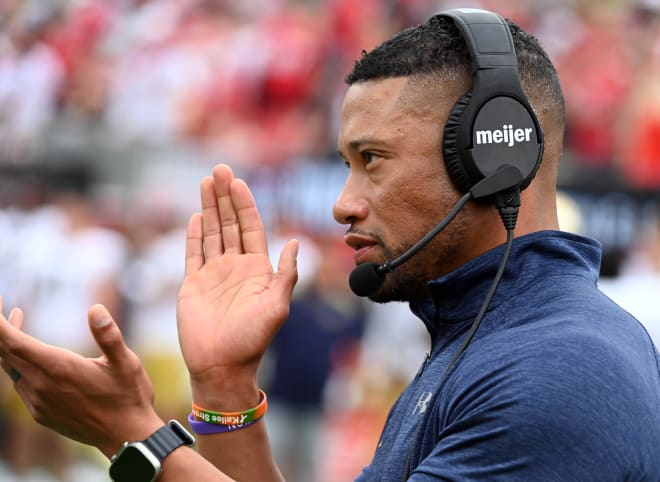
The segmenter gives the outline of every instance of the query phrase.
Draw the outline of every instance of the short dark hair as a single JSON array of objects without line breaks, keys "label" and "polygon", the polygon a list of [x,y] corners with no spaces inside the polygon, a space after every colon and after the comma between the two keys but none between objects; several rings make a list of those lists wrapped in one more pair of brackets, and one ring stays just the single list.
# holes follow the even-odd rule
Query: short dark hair
[{"label": "short dark hair", "polygon": [[[451,19],[441,16],[433,16],[424,24],[401,31],[369,52],[364,51],[345,80],[348,85],[359,82],[384,78],[405,77],[420,74],[444,74],[453,72],[469,74],[470,58],[466,43],[459,31]],[[564,99],[556,70],[549,57],[535,37],[524,31],[513,22],[507,19],[507,23],[511,32],[516,50],[522,86],[533,104],[542,104],[542,110],[548,109],[550,105],[563,123],[565,114]]]}]

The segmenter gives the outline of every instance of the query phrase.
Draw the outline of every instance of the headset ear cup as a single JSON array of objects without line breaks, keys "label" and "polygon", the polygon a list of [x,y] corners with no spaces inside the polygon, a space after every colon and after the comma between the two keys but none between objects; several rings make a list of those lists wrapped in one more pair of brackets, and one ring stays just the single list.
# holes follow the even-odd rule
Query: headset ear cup
[{"label": "headset ear cup", "polygon": [[464,193],[468,191],[474,183],[471,179],[464,166],[464,163],[459,154],[457,144],[457,139],[458,129],[462,122],[462,115],[469,104],[473,93],[469,92],[459,99],[454,106],[445,126],[443,140],[443,156],[446,168],[449,176],[460,191]]}]

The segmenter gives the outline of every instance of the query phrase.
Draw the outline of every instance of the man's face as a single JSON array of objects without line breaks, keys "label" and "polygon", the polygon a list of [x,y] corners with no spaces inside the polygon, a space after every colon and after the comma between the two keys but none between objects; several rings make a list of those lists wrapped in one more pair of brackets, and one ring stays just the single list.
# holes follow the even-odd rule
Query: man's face
[{"label": "man's face", "polygon": [[[350,171],[345,185],[334,206],[333,215],[338,222],[349,226],[345,238],[346,243],[354,249],[355,263],[373,262],[380,263],[396,258],[433,228],[448,212],[460,196],[448,178],[441,154],[442,130],[451,105],[436,105],[418,94],[414,95],[405,89],[408,78],[394,78],[357,83],[350,87],[344,100],[338,144],[338,149]],[[465,237],[465,213],[461,213],[452,224],[419,253],[387,276],[384,286],[370,298],[380,302],[398,300],[409,301],[428,295],[426,282],[459,266]]]}]

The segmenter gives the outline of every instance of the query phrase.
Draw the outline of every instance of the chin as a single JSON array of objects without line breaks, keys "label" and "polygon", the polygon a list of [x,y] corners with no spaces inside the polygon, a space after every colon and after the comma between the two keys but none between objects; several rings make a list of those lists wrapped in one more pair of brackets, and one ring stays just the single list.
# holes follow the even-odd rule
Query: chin
[{"label": "chin", "polygon": [[419,301],[427,298],[431,295],[427,282],[419,283],[420,276],[412,280],[403,273],[397,271],[388,274],[385,282],[381,288],[367,298],[376,303],[399,302],[406,302]]}]

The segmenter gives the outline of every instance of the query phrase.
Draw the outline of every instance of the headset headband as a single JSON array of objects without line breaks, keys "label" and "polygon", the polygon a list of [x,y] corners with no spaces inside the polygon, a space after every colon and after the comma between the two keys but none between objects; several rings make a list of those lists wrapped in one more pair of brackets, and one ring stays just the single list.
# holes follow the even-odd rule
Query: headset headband
[{"label": "headset headband", "polygon": [[453,9],[437,15],[449,17],[453,20],[466,42],[472,61],[472,72],[483,69],[502,67],[512,67],[517,70],[516,54],[513,42],[508,26],[502,17],[487,11],[475,9]]}]

